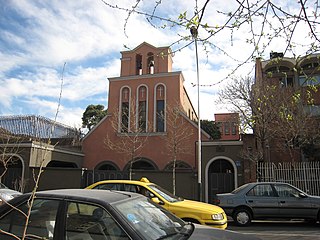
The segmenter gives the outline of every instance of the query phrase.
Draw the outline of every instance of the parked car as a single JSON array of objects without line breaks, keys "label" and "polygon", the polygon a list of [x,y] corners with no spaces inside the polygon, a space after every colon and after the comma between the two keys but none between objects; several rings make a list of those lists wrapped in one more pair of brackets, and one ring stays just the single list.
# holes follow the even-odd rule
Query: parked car
[{"label": "parked car", "polygon": [[222,207],[225,211],[227,215],[232,217],[236,224],[243,226],[249,225],[252,220],[259,219],[306,219],[315,222],[320,219],[320,197],[309,195],[297,188],[287,183],[275,182],[259,182],[255,183],[249,183],[241,186],[230,193],[221,194],[217,194],[214,203]]},{"label": "parked car", "polygon": [[[25,239],[76,240],[121,240],[180,239],[234,239],[232,240],[258,239],[253,236],[238,233],[185,222],[168,211],[154,203],[150,199],[135,193],[115,191],[107,191],[80,189],[64,189],[60,190],[49,190],[36,193],[36,197],[31,199],[31,193],[24,194],[15,198],[10,201],[11,206],[5,205],[0,206],[0,240],[21,239],[26,221],[28,222]],[[30,216],[27,221],[26,215],[29,209],[30,199],[34,200],[30,213]]]},{"label": "parked car", "polygon": [[142,194],[146,196],[173,213],[180,218],[186,221],[214,227],[224,229],[227,227],[227,217],[223,209],[219,207],[214,205],[196,201],[188,200],[178,197],[174,195],[166,190],[155,184],[150,182],[147,178],[143,178],[139,181],[127,180],[108,180],[97,182],[87,187],[87,189],[91,189],[114,190],[123,191],[134,192]]},{"label": "parked car", "polygon": [[5,184],[0,183],[0,205],[1,205],[5,202],[10,200],[15,197],[20,195],[23,193],[10,189],[4,185]]}]

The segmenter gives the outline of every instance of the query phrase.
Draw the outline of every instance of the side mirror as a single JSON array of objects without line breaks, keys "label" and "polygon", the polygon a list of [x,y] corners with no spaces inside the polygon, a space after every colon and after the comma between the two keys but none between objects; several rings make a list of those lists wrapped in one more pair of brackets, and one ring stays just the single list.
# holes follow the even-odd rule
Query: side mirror
[{"label": "side mirror", "polygon": [[304,193],[299,193],[299,197],[302,198],[307,198],[307,194],[306,196]]},{"label": "side mirror", "polygon": [[164,205],[164,204],[158,197],[154,197],[150,199],[155,203],[160,205]]}]

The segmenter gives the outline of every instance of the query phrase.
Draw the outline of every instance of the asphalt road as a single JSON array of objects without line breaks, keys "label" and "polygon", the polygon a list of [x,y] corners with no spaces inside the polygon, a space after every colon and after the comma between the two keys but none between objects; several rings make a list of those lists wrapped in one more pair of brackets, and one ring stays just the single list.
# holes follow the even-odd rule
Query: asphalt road
[{"label": "asphalt road", "polygon": [[310,239],[314,240],[320,239],[320,223],[314,224],[307,223],[302,221],[254,221],[250,226],[246,227],[237,227],[232,221],[228,223],[228,230],[230,230],[247,234],[253,234],[257,236],[263,240],[310,240]]}]

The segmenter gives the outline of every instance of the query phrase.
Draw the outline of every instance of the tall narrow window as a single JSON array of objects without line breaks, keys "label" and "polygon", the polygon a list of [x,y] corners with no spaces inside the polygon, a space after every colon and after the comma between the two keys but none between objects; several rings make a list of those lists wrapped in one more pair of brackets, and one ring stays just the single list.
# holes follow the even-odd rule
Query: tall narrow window
[{"label": "tall narrow window", "polygon": [[130,91],[128,87],[126,87],[122,89],[121,96],[121,128],[120,126],[121,132],[128,132],[129,128],[129,112],[130,114],[129,107],[129,99]]},{"label": "tall narrow window", "polygon": [[235,122],[231,122],[231,129],[232,135],[236,135],[237,133],[237,124]]},{"label": "tall narrow window", "polygon": [[154,74],[154,55],[151,51],[150,53],[149,51],[148,56],[147,62],[148,66],[148,73],[150,74]]},{"label": "tall narrow window", "polygon": [[136,75],[142,75],[142,55],[138,54],[136,56]]},{"label": "tall narrow window", "polygon": [[224,122],[224,133],[225,135],[229,135],[230,133],[230,122]]},{"label": "tall narrow window", "polygon": [[159,132],[164,132],[165,130],[165,89],[163,85],[158,85],[156,88],[156,131]]},{"label": "tall narrow window", "polygon": [[147,88],[144,86],[140,86],[138,92],[138,125],[139,131],[146,132],[147,130],[147,92]]}]

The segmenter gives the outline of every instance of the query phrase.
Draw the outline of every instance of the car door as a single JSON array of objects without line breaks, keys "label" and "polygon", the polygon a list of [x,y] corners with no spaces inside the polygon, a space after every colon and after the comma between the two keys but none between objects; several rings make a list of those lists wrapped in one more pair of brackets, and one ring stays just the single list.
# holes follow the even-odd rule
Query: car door
[{"label": "car door", "polygon": [[279,211],[280,209],[279,215],[280,217],[291,218],[309,218],[312,216],[316,216],[316,209],[312,208],[310,200],[307,196],[303,197],[301,194],[301,192],[289,185],[285,184],[274,184],[274,187],[279,197]]},{"label": "car door", "polygon": [[[59,216],[58,211],[59,206],[61,201],[57,200],[47,199],[35,199],[32,206],[28,220],[28,224],[25,239],[58,239],[55,237],[57,229]],[[0,220],[0,229],[20,238],[23,236],[24,228],[25,227],[27,218],[26,217],[29,210],[29,203],[26,201],[17,208],[14,208]],[[18,239],[13,237],[6,234],[0,234],[0,240]]]},{"label": "car door", "polygon": [[254,186],[251,190],[249,190],[245,196],[246,204],[251,207],[252,211],[253,209],[254,218],[267,217],[274,217],[278,215],[279,213],[279,209],[278,198],[275,194],[274,190],[270,184],[259,184]]},{"label": "car door", "polygon": [[67,205],[67,212],[65,220],[64,231],[63,237],[64,235],[67,240],[107,240],[114,239],[129,240],[130,238],[120,224],[116,221],[112,215],[103,208],[99,206],[90,204],[88,203],[69,201]]}]

